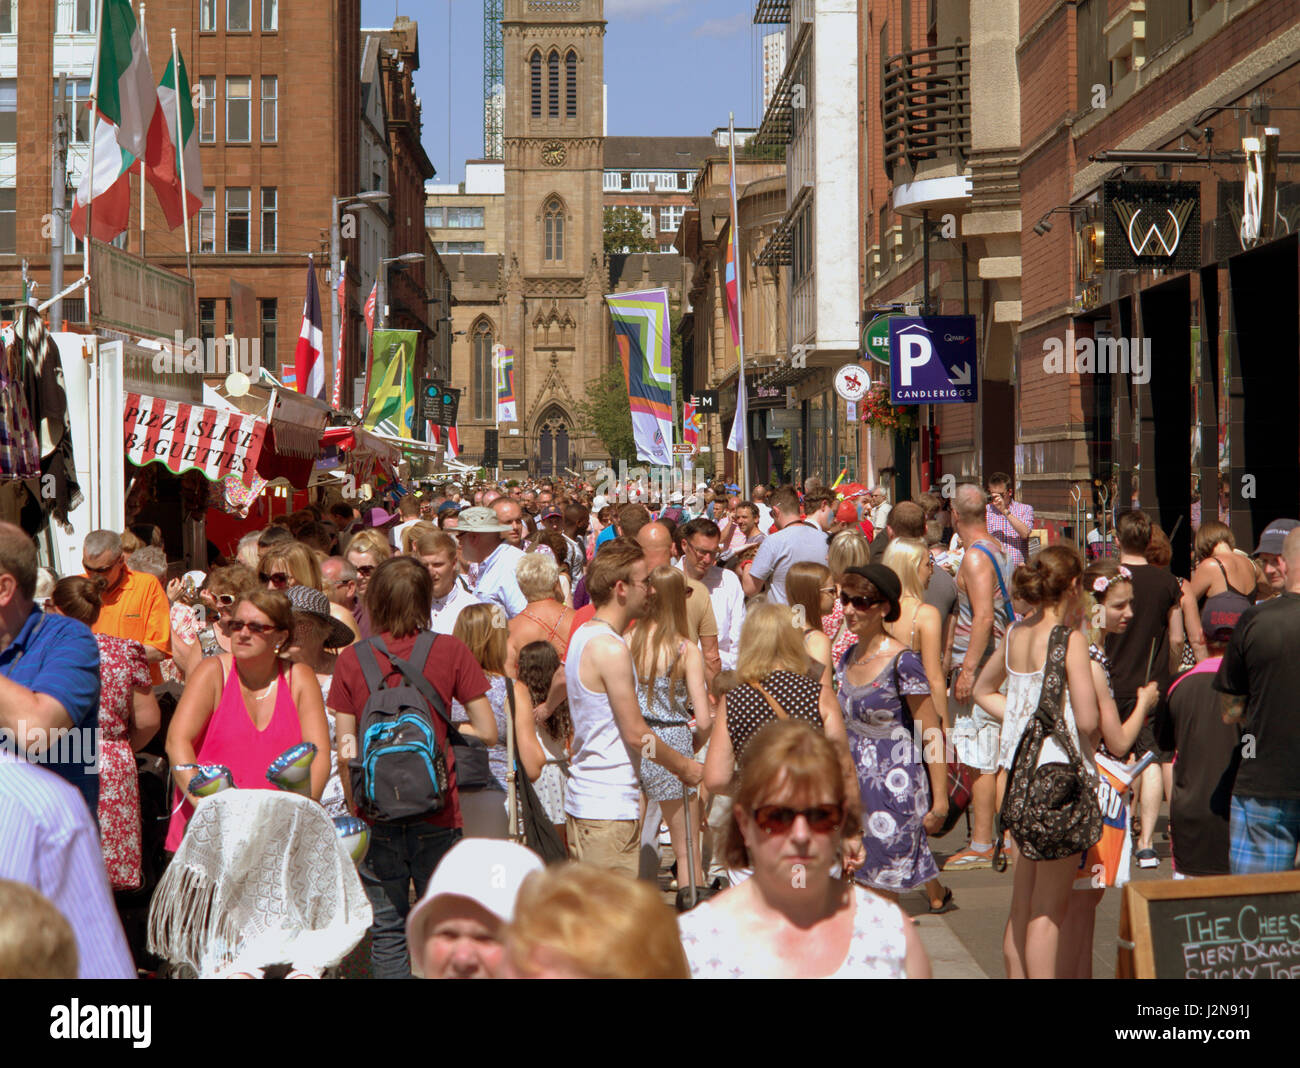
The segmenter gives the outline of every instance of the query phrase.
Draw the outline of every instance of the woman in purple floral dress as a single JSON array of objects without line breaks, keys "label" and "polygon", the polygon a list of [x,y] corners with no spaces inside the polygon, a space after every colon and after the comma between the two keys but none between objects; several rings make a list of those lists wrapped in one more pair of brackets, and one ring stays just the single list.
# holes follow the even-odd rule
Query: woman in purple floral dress
[{"label": "woman in purple floral dress", "polygon": [[[927,833],[940,827],[947,813],[947,769],[943,759],[942,733],[920,657],[885,633],[883,624],[898,617],[900,588],[898,576],[881,564],[850,568],[845,574],[841,594],[846,623],[859,640],[838,661],[839,697],[861,790],[866,861],[856,875],[857,881],[892,895],[930,883],[931,911],[948,911],[952,895],[937,883],[938,869],[928,845]],[[940,758],[927,765],[918,744],[923,736],[925,747]]]}]

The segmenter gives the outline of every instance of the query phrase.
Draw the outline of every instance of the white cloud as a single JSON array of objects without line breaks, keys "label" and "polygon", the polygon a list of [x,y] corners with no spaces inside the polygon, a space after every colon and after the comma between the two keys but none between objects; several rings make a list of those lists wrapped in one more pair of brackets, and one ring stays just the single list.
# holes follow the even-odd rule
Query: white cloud
[{"label": "white cloud", "polygon": [[707,20],[692,31],[692,37],[712,37],[723,38],[732,36],[746,29],[751,24],[751,16],[745,13],[741,13],[727,18]]}]

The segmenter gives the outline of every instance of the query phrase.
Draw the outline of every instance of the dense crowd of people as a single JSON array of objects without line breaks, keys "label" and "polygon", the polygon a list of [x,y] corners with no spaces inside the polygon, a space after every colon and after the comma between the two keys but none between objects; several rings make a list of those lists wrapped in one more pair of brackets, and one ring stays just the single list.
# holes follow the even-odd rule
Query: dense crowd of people
[{"label": "dense crowd of people", "polygon": [[[45,934],[0,949],[7,974],[124,977],[146,973],[249,976],[282,964],[292,976],[457,977],[928,977],[931,968],[901,895],[938,915],[956,907],[952,873],[1014,861],[1003,953],[1008,977],[1088,977],[1095,913],[1105,889],[1126,884],[1132,865],[1159,867],[1154,838],[1165,799],[1174,878],[1292,869],[1300,840],[1300,730],[1286,705],[1300,680],[1289,646],[1300,629],[1300,522],[1270,523],[1251,558],[1217,520],[1199,525],[1189,579],[1173,577],[1168,538],[1138,509],[1117,518],[1118,555],[1085,557],[1068,544],[1038,545],[1033,507],[1016,500],[1011,478],[996,472],[985,483],[891,503],[882,487],[757,486],[747,500],[721,482],[686,495],[563,481],[412,487],[387,500],[308,507],[250,533],[206,571],[169,577],[158,528],[88,534],[79,575],[38,570],[35,543],[17,527],[0,525],[0,912],[18,910]],[[231,794],[293,793],[255,836],[309,867],[331,833],[356,867],[328,877],[330,917],[306,921],[293,877],[275,891],[282,940],[270,948],[239,927],[241,882],[229,874],[221,897],[200,897],[210,866],[231,863]],[[1082,785],[1066,811],[1030,783],[1048,774]],[[940,866],[930,846],[966,816],[970,839]],[[663,847],[670,848],[678,917],[658,887]]]}]

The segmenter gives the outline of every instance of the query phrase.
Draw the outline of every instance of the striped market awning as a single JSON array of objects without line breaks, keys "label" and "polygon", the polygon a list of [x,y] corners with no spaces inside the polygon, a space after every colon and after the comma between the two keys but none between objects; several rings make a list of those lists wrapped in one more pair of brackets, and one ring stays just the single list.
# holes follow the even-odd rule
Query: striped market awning
[{"label": "striped market awning", "polygon": [[234,410],[226,410],[130,393],[126,397],[124,413],[125,452],[128,459],[138,466],[158,461],[177,474],[196,468],[210,481],[218,481],[230,474],[238,475],[247,482],[255,471],[267,430],[266,420]]}]

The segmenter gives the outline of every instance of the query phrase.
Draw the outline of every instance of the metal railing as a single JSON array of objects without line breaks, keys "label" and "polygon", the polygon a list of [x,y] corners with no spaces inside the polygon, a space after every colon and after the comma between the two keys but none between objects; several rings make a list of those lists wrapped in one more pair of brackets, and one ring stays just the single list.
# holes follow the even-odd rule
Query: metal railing
[{"label": "metal railing", "polygon": [[961,42],[952,45],[918,49],[888,57],[884,62],[882,74],[883,146],[885,167],[892,181],[895,167],[905,162],[914,170],[919,161],[948,157],[964,159],[969,155],[971,141],[970,116],[969,44]]}]

